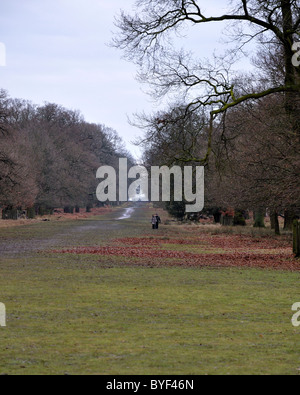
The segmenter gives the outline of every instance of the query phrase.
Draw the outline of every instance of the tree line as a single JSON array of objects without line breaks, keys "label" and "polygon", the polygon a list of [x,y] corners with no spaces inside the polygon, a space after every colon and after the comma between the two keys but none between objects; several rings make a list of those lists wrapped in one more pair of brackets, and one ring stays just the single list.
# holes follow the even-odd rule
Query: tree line
[{"label": "tree line", "polygon": [[[221,221],[221,214],[233,218],[229,224],[244,225],[249,211],[255,211],[255,226],[264,226],[264,217],[268,210],[273,228],[279,234],[279,216],[285,217],[285,229],[292,229],[293,219],[300,218],[300,189],[299,185],[300,165],[300,147],[298,140],[292,132],[290,121],[285,112],[283,96],[277,95],[252,102],[246,103],[225,116],[220,122],[215,124],[211,146],[212,151],[205,167],[205,213],[214,215],[216,223]],[[190,166],[198,165],[194,158],[205,155],[209,133],[209,119],[204,113],[194,112],[187,114],[185,106],[178,106],[166,112],[160,112],[150,117],[144,117],[143,121],[148,128],[143,140],[139,142],[144,148],[144,160],[147,165]],[[185,202],[170,201],[166,206],[170,213],[180,219],[185,217]]]},{"label": "tree line", "polygon": [[117,166],[120,157],[127,157],[133,164],[133,159],[116,131],[106,126],[86,122],[81,113],[52,103],[46,103],[40,106],[23,99],[12,99],[5,90],[0,90],[0,203],[3,213],[3,217],[15,216],[16,210],[26,210],[28,215],[51,213],[54,208],[64,208],[73,212],[73,208],[86,207],[88,209],[98,202],[95,195],[97,185],[96,174],[97,169],[103,165]]},{"label": "tree line", "polygon": [[[126,57],[137,64],[139,81],[148,86],[150,95],[156,99],[165,99],[170,103],[168,108],[151,115],[144,114],[138,115],[134,123],[146,130],[145,137],[137,143],[144,147],[146,164],[202,165],[206,167],[206,208],[219,221],[221,212],[237,224],[244,224],[249,209],[255,212],[255,226],[264,226],[264,215],[268,209],[273,227],[279,234],[279,215],[285,216],[285,228],[291,229],[293,221],[300,216],[300,188],[299,184],[300,166],[300,74],[298,46],[300,39],[300,0],[243,0],[225,1],[222,10],[215,9],[215,15],[207,14],[204,0],[168,0],[164,2],[157,0],[136,0],[136,14],[122,13],[117,22],[118,33],[112,44],[123,50]],[[198,40],[206,40],[206,26],[222,24],[231,40],[224,46],[224,54],[212,54],[209,60],[206,55],[178,48],[175,38],[187,27],[191,26],[199,33]],[[234,66],[239,59],[246,58],[249,45],[257,50],[250,60],[252,65],[251,71],[236,70]],[[171,213],[180,217],[184,216],[184,202],[170,202],[167,206]],[[188,43],[190,29],[185,36]]]}]

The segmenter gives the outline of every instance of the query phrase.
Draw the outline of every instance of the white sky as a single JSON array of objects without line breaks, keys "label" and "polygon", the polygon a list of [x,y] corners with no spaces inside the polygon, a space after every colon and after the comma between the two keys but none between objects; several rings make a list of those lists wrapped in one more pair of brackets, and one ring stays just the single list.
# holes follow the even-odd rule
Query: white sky
[{"label": "white sky", "polygon": [[[145,111],[150,112],[158,108],[142,90],[142,88],[135,80],[136,66],[121,59],[122,52],[107,45],[111,40],[114,28],[114,18],[121,9],[130,11],[135,1],[129,0],[0,0],[0,50],[5,44],[6,50],[6,67],[0,67],[0,88],[6,89],[11,96],[30,100],[35,103],[54,102],[67,108],[80,110],[88,122],[100,123],[113,128],[120,134],[133,154],[138,155],[139,150],[129,143],[141,132],[128,124],[127,120],[133,113]],[[220,46],[221,28],[216,25],[206,26],[189,40],[189,46],[199,55],[207,56]],[[222,13],[220,6],[226,6],[229,0],[204,0],[215,13]]]}]

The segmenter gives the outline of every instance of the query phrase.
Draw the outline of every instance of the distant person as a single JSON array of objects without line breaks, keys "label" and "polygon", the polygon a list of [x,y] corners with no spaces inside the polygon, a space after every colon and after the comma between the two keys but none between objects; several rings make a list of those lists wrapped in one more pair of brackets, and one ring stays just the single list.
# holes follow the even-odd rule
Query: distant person
[{"label": "distant person", "polygon": [[158,214],[155,215],[156,219],[156,229],[159,229],[159,224],[161,223],[161,219]]},{"label": "distant person", "polygon": [[152,224],[152,228],[153,230],[157,229],[157,219],[155,215],[153,215],[152,218],[151,222]]}]

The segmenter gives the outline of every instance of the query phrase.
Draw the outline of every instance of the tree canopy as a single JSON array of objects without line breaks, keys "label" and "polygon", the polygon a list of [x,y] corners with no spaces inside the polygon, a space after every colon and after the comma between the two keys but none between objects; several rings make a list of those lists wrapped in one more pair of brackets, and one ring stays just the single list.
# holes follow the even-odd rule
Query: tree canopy
[{"label": "tree canopy", "polygon": [[[215,10],[214,16],[205,11],[207,3],[202,0],[136,0],[136,13],[132,15],[122,12],[117,21],[118,32],[113,44],[123,50],[125,57],[137,64],[139,81],[151,87],[149,92],[155,99],[168,98],[169,106],[152,115],[143,114],[138,116],[135,124],[143,128],[146,133],[138,143],[144,146],[146,163],[167,163],[205,165],[207,169],[206,186],[206,204],[211,207],[256,209],[260,213],[268,209],[275,215],[285,212],[300,213],[299,165],[300,127],[300,64],[299,60],[300,36],[300,0],[245,0],[223,1],[225,11]],[[224,53],[218,56],[211,53],[210,60],[206,60],[207,54],[190,52],[177,47],[176,34],[180,34],[188,26],[193,26],[199,33],[199,40],[206,40],[206,26],[220,24],[231,32],[232,40],[225,47]],[[251,60],[253,71],[237,71],[233,66],[241,57],[247,57],[246,50],[249,45],[257,54]],[[188,32],[184,37],[187,43],[189,39]]]},{"label": "tree canopy", "polygon": [[36,206],[52,207],[77,206],[83,207],[92,202],[96,202],[95,193],[97,185],[96,174],[98,167],[105,165],[117,166],[119,157],[127,157],[133,162],[132,156],[127,152],[121,139],[116,132],[107,126],[88,123],[78,111],[69,110],[53,103],[47,103],[41,106],[35,105],[28,101],[10,98],[5,91],[1,91],[0,102],[1,143],[0,148],[0,205],[4,207],[21,207],[26,208]]},{"label": "tree canopy", "polygon": [[[295,118],[295,130],[300,135],[298,128],[299,92],[300,70],[292,61],[296,51],[296,45],[300,32],[300,8],[299,1],[293,0],[269,1],[253,0],[227,1],[227,12],[221,14],[216,11],[216,15],[207,15],[204,10],[205,1],[183,0],[137,0],[136,5],[136,15],[129,15],[123,12],[117,22],[118,32],[113,44],[123,49],[126,57],[139,65],[139,79],[151,87],[151,94],[158,97],[176,93],[176,98],[185,103],[186,112],[196,111],[200,108],[205,108],[210,117],[210,137],[208,141],[208,151],[204,158],[198,158],[200,163],[206,163],[211,150],[213,123],[218,117],[232,108],[251,100],[257,100],[276,93],[284,93],[286,98],[285,107],[290,116]],[[211,24],[225,22],[233,24],[235,48],[230,47],[225,55],[219,58],[215,57],[210,64],[197,56],[193,56],[182,49],[176,49],[172,35],[189,24],[202,28],[200,39],[205,37],[205,24]],[[236,57],[243,52],[245,46],[254,40],[258,43],[261,51],[274,56],[271,50],[276,50],[283,62],[284,76],[280,81],[262,79],[251,76],[245,85],[245,78],[238,78],[237,74],[230,72],[232,63],[236,62]]]}]

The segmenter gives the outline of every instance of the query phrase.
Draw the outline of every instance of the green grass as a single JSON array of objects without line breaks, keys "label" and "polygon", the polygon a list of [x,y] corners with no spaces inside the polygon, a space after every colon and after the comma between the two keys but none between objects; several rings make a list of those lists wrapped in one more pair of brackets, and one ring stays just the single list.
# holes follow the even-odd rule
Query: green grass
[{"label": "green grass", "polygon": [[[42,252],[30,251],[5,255],[0,261],[0,302],[5,303],[7,311],[7,327],[0,329],[0,374],[115,374],[284,374],[288,375],[299,374],[300,365],[299,346],[300,328],[294,328],[291,323],[293,303],[300,301],[299,273],[249,269],[152,268],[129,266],[130,260],[112,257],[49,254],[47,245],[69,245],[101,243],[112,238],[150,234],[149,226],[143,224],[143,216],[139,216],[134,225],[111,229],[104,234],[92,231],[78,235],[69,232],[75,226],[82,226],[82,222],[54,224],[49,223],[0,232],[0,236],[18,243],[30,234],[30,240],[35,243],[43,238],[54,239],[42,248]],[[174,232],[161,228],[159,235]],[[57,234],[66,235],[56,240]]]},{"label": "green grass", "polygon": [[[1,293],[5,298],[8,315],[6,328],[0,329],[1,343],[0,372],[10,374],[203,374],[297,374],[300,367],[298,343],[300,332],[291,326],[291,306],[299,298],[299,277],[292,273],[276,273],[258,270],[220,270],[120,268],[73,267],[51,266],[46,262],[34,263],[12,273],[6,269],[1,277]],[[3,277],[10,280],[3,282]]]}]

